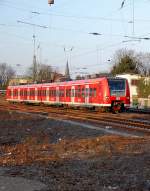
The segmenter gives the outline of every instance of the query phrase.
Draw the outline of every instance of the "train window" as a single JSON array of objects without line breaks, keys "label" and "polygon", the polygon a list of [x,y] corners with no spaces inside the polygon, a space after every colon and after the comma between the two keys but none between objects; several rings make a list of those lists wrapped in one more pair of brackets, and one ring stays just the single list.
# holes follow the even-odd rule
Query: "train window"
[{"label": "train window", "polygon": [[54,90],[51,90],[51,97],[55,96],[54,95]]},{"label": "train window", "polygon": [[93,89],[91,87],[89,90],[89,96],[92,97],[93,93]]},{"label": "train window", "polygon": [[64,97],[64,90],[59,90],[59,97]]},{"label": "train window", "polygon": [[30,96],[30,91],[31,90],[27,89],[27,96]]},{"label": "train window", "polygon": [[46,90],[42,90],[42,96],[45,97],[46,97]]},{"label": "train window", "polygon": [[79,90],[75,89],[75,97],[78,97],[78,91]]},{"label": "train window", "polygon": [[59,97],[62,97],[61,93],[63,92],[60,90],[59,91]]},{"label": "train window", "polygon": [[78,89],[75,89],[75,97],[78,97]]},{"label": "train window", "polygon": [[81,97],[81,90],[79,86],[78,89],[76,91],[76,97]]},{"label": "train window", "polygon": [[75,89],[72,89],[71,93],[71,97],[75,97]]},{"label": "train window", "polygon": [[49,93],[48,94],[50,98],[52,94],[51,95],[51,90],[49,88]]},{"label": "train window", "polygon": [[14,96],[17,97],[18,95],[18,90],[16,90],[18,89],[14,90]]},{"label": "train window", "polygon": [[33,89],[31,89],[29,95],[31,96],[35,96],[35,90]]},{"label": "train window", "polygon": [[95,87],[93,90],[93,96],[96,97],[97,95],[97,91]]},{"label": "train window", "polygon": [[69,97],[69,90],[67,88],[66,93],[66,97]]},{"label": "train window", "polygon": [[54,90],[52,90],[52,96],[55,97],[56,95],[56,91]]},{"label": "train window", "polygon": [[54,90],[49,90],[49,97],[52,97],[52,91]]},{"label": "train window", "polygon": [[88,97],[89,93],[89,89],[87,87],[85,90],[85,97]]},{"label": "train window", "polygon": [[67,89],[66,92],[66,97],[71,97],[71,89]]},{"label": "train window", "polygon": [[20,90],[20,96],[23,96],[23,90]]},{"label": "train window", "polygon": [[49,96],[52,97],[54,97],[54,90],[50,90],[49,92]]},{"label": "train window", "polygon": [[70,97],[70,90],[67,90],[67,97]]},{"label": "train window", "polygon": [[110,79],[109,78],[108,83],[110,90],[111,95],[120,96],[124,96],[125,94],[125,88],[126,84],[125,86],[125,80],[123,79],[116,79],[118,80],[114,79]]},{"label": "train window", "polygon": [[24,90],[24,96],[27,97],[27,90]]},{"label": "train window", "polygon": [[13,89],[11,89],[11,96],[13,96]]},{"label": "train window", "polygon": [[38,90],[37,94],[38,92],[38,96],[41,96],[41,90]]},{"label": "train window", "polygon": [[86,89],[82,88],[82,97],[85,97],[85,90]]}]

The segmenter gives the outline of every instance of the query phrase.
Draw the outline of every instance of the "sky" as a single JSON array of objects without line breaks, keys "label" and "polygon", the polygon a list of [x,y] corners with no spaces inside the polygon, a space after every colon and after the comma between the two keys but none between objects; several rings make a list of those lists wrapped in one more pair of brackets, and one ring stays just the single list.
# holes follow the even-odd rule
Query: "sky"
[{"label": "sky", "polygon": [[[150,37],[150,0],[125,0],[122,9],[121,7],[123,0],[85,0],[55,0],[54,5],[49,6],[47,0],[0,0],[0,63],[5,62],[10,65],[16,70],[18,74],[25,74],[27,70],[31,67],[33,61],[34,45],[33,35],[35,38],[35,51],[38,62],[52,66],[52,68],[64,73],[67,60],[69,64],[71,76],[90,74],[101,72],[109,72],[113,64],[111,61],[116,51],[123,48],[130,49],[140,52],[149,52],[150,46],[150,40],[139,39],[139,38]],[[136,40],[133,41],[133,36]],[[95,33],[100,35],[94,35]]]}]

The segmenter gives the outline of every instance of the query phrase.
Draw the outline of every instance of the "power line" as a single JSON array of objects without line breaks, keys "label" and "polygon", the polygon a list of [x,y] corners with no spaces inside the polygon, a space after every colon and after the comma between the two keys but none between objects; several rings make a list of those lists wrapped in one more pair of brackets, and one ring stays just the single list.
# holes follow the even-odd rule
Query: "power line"
[{"label": "power line", "polygon": [[16,21],[19,23],[30,25],[36,27],[38,27],[46,29],[49,28],[47,26],[36,24],[24,21],[18,20]]},{"label": "power line", "polygon": [[[97,50],[97,48],[92,50],[86,51],[86,52],[74,55],[72,55],[72,58],[76,58],[91,54],[95,54],[97,51],[98,49],[100,51],[101,49],[101,51],[109,48],[119,46],[117,45],[123,44],[122,40],[121,42],[116,43],[105,46],[102,48],[98,48]],[[55,62],[58,62],[54,64],[56,64],[62,62],[66,61],[63,59],[61,59]],[[92,64],[91,66],[93,66]]]},{"label": "power line", "polygon": [[[10,5],[4,4],[0,4],[0,6],[5,6],[11,8],[18,9],[16,10],[24,11],[30,13],[36,13],[38,15],[46,15],[55,16],[67,18],[77,19],[92,20],[101,20],[105,21],[120,22],[124,22],[128,23],[131,21],[127,20],[122,21],[122,19],[115,18],[113,19],[114,18],[100,17],[96,17],[84,16],[70,15],[60,14],[62,13],[50,12],[52,13],[46,12],[34,11],[20,7],[18,7]],[[142,19],[135,19],[136,22],[150,22],[150,20]]]}]

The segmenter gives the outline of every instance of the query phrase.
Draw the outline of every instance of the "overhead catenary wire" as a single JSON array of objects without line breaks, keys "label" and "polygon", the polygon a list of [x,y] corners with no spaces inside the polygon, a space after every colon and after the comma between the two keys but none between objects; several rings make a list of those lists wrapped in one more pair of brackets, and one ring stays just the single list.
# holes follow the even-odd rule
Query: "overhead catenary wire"
[{"label": "overhead catenary wire", "polygon": [[[52,12],[50,12],[46,11],[48,12],[44,11],[46,12],[42,11],[44,12],[40,11],[34,11],[33,9],[31,10],[21,7],[12,6],[12,4],[10,5],[4,4],[0,4],[0,6],[5,6],[11,8],[18,9],[16,10],[24,11],[30,13],[36,13],[38,15],[48,15],[60,17],[69,18],[81,20],[81,19],[88,20],[99,20],[106,21],[119,22],[124,22],[129,23],[129,20],[125,20],[124,18],[124,21],[122,21],[122,19],[117,18],[101,17],[96,17],[86,16],[70,15],[67,14],[67,15],[55,12],[50,11]],[[150,22],[150,20],[146,19],[148,20],[144,19],[135,19],[136,22]]]},{"label": "overhead catenary wire", "polygon": [[[32,13],[39,15],[50,15],[55,16],[62,17],[70,19],[75,19],[80,20],[84,19],[85,21],[85,19],[89,21],[90,20],[97,20],[116,22],[129,22],[128,20],[116,19],[104,17],[97,17],[85,16],[71,15],[58,13],[51,11],[50,13],[39,9],[38,11],[24,8],[23,10],[21,7],[20,11],[24,10],[25,12]],[[68,31],[72,33],[73,31],[74,35],[76,33],[80,33],[84,35],[85,34],[89,35],[89,33],[98,33],[96,32],[77,30],[72,28],[65,28],[64,26],[64,28],[52,26],[51,28],[50,26],[50,29],[60,31]],[[124,38],[124,35],[122,34],[110,34],[102,33],[101,31],[97,31],[103,34],[100,35],[104,36],[108,36],[109,35],[113,37],[120,37]],[[41,27],[39,28],[44,29],[44,27],[37,26],[41,24],[34,24],[33,22],[31,26],[37,27]],[[17,8],[15,3],[12,7],[16,8],[19,10],[19,7]],[[79,57],[81,54],[83,53],[79,54]],[[78,58],[78,55],[74,55],[77,56]],[[138,19],[137,23],[139,21]],[[45,30],[47,28],[46,26]],[[95,52],[97,51],[96,49]],[[86,51],[85,54],[86,56]],[[11,6],[10,4],[9,6]],[[150,22],[149,20],[148,22]],[[136,22],[136,19],[135,20]],[[73,59],[73,56],[72,57]]]}]

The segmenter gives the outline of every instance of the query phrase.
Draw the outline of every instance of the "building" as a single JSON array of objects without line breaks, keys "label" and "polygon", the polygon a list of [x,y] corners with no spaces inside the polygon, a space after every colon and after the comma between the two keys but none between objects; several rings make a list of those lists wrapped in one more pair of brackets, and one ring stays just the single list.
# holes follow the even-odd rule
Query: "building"
[{"label": "building", "polygon": [[[116,77],[124,78],[128,80],[130,91],[131,108],[132,107],[142,107],[140,108],[146,107],[150,107],[150,102],[149,98],[145,99],[141,98],[139,98],[137,87],[139,81],[142,77],[141,75],[135,74],[119,74],[121,75],[116,75]],[[150,77],[146,77],[144,78],[146,83],[148,82],[146,81],[150,81]]]},{"label": "building", "polygon": [[18,76],[11,78],[9,82],[9,86],[19,85],[23,85],[32,83],[32,79],[28,77],[24,76]]}]

